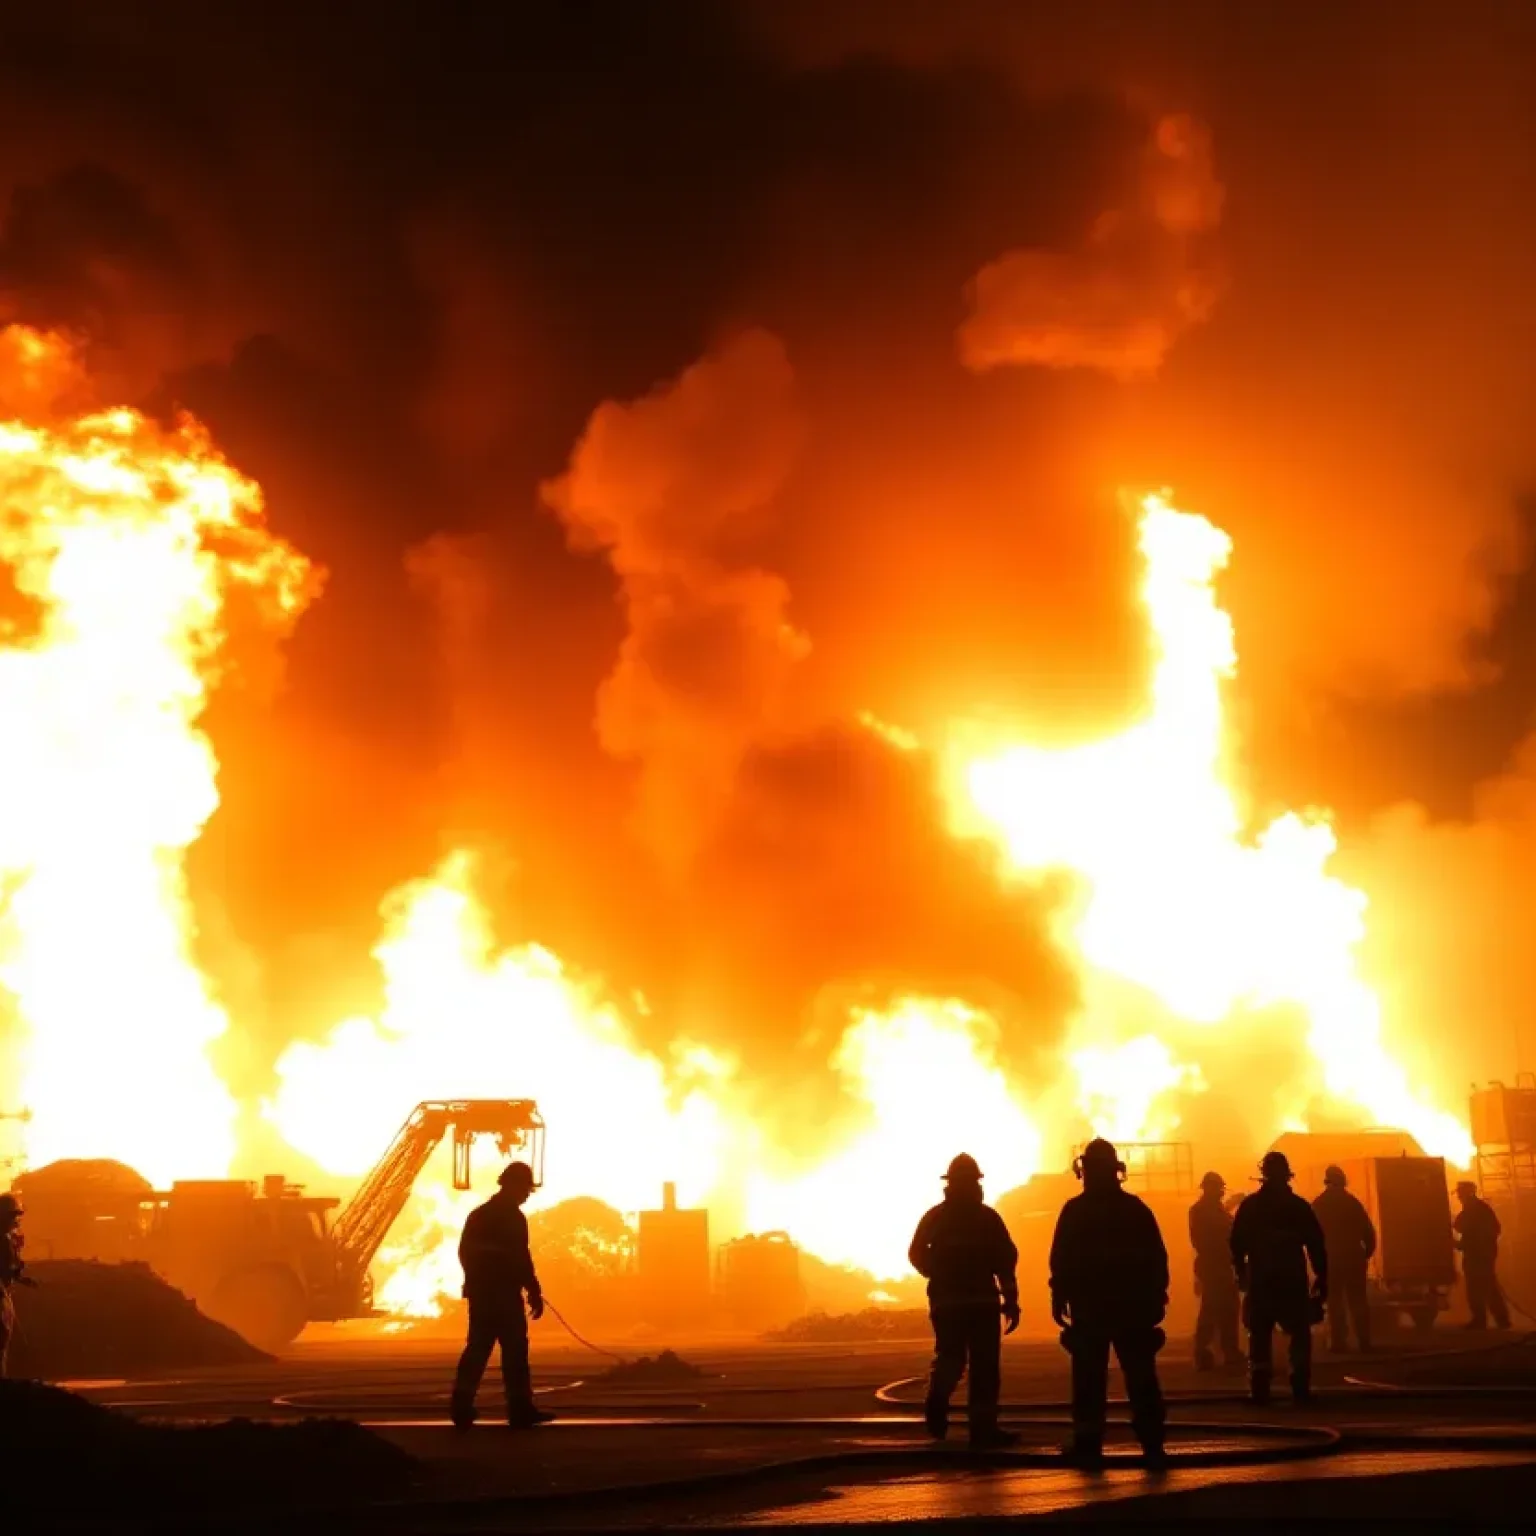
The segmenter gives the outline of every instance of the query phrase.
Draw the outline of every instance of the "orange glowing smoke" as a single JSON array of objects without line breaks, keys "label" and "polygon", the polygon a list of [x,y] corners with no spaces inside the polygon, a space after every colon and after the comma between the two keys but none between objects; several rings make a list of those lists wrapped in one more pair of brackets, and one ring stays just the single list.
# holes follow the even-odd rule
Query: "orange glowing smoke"
[{"label": "orange glowing smoke", "polygon": [[[960,998],[910,996],[850,1014],[828,1057],[851,1113],[785,1149],[762,1134],[730,1060],[681,1042],[663,1057],[641,1048],[617,1005],[538,945],[501,945],[475,892],[473,856],[462,851],[386,900],[377,957],[386,987],[380,1015],[343,1020],[323,1041],[289,1048],[267,1116],[289,1143],[338,1176],[364,1173],[420,1098],[459,1095],[537,1097],[552,1127],[548,1196],[593,1195],[629,1212],[653,1203],[664,1180],[720,1213],[716,1234],[784,1227],[820,1256],[898,1275],[912,1221],[948,1157],[963,1147],[981,1159],[996,1191],[1066,1161],[1070,1145],[1095,1131],[1128,1140],[1175,1135],[1191,1096],[1219,1084],[1218,1058],[1280,1014],[1302,1019],[1313,1065],[1262,1101],[1252,1126],[1254,1148],[1324,1104],[1409,1130],[1430,1149],[1465,1165],[1472,1151],[1464,1124],[1387,1051],[1377,999],[1355,964],[1367,899],[1329,872],[1335,836],[1322,816],[1288,814],[1253,830],[1235,788],[1222,691],[1237,662],[1232,628],[1212,588],[1231,546],[1216,527],[1151,496],[1139,506],[1145,611],[1157,659],[1145,717],[1109,739],[1057,750],[958,725],[942,754],[956,833],[995,839],[1022,883],[1054,870],[1076,877],[1058,936],[1077,964],[1084,1004],[1046,1081],[1022,1082],[1005,1068],[998,1020]],[[194,422],[164,429],[128,409],[62,418],[45,401],[82,382],[62,341],[13,328],[0,334],[0,399],[31,398],[20,419],[0,424],[0,560],[15,590],[0,593],[0,1000],[8,1045],[0,1107],[28,1107],[27,1157],[112,1156],[159,1180],[227,1172],[234,1149],[235,1103],[208,1056],[229,1021],[196,963],[184,858],[218,804],[216,755],[199,724],[226,645],[227,607],[238,594],[278,633],[293,622],[318,585],[304,557],[266,531],[258,488],[223,462]],[[467,1203],[436,1166],[381,1258],[381,1300],[400,1312],[430,1312],[457,1283],[452,1244]],[[893,744],[920,750],[903,731],[871,721]]]},{"label": "orange glowing smoke", "polygon": [[[403,1103],[428,1093],[537,1095],[554,1127],[550,1195],[593,1194],[627,1211],[651,1203],[663,1178],[724,1214],[715,1231],[787,1229],[815,1254],[890,1277],[903,1273],[911,1220],[947,1159],[962,1146],[980,1158],[995,1190],[1021,1183],[1043,1166],[1065,1167],[1071,1144],[1095,1133],[1131,1141],[1176,1135],[1187,1098],[1209,1087],[1202,1042],[1224,1047],[1286,1008],[1304,1012],[1315,1071],[1257,1094],[1252,1147],[1301,1124],[1319,1099],[1410,1130],[1428,1147],[1464,1164],[1472,1150],[1463,1124],[1411,1084],[1383,1045],[1376,998],[1354,967],[1366,899],[1327,872],[1334,836],[1323,818],[1286,815],[1248,837],[1229,761],[1221,690],[1236,663],[1232,627],[1212,588],[1230,545],[1219,529],[1152,496],[1138,508],[1145,568],[1142,595],[1157,657],[1147,715],[1120,735],[1072,749],[1043,750],[957,728],[950,754],[956,831],[999,839],[1022,879],[1060,868],[1078,877],[1059,939],[1077,959],[1086,1007],[1064,1043],[1059,1082],[1013,1081],[999,1062],[999,1023],[959,998],[902,997],[882,1011],[853,1010],[828,1059],[854,1112],[837,1129],[809,1126],[800,1145],[785,1149],[760,1134],[728,1062],[685,1050],[666,1062],[636,1048],[617,1010],[540,948],[498,949],[472,889],[472,864],[463,854],[386,904],[386,936],[377,950],[389,999],[379,1020],[350,1020],[319,1046],[293,1046],[280,1066],[284,1085],[270,1113],[286,1137],[336,1171],[361,1172],[393,1129]],[[379,1295],[399,1311],[428,1314],[457,1284],[452,1245],[471,1196],[451,1194],[435,1169],[381,1267],[394,1267]],[[909,736],[872,720],[869,726],[915,750]]]},{"label": "orange glowing smoke", "polygon": [[[14,590],[0,593],[0,720],[0,1016],[9,1015],[4,1097],[32,1111],[25,1148],[33,1165],[66,1155],[118,1157],[153,1179],[224,1174],[233,1152],[234,1102],[209,1060],[208,1047],[226,1030],[227,1018],[190,954],[195,925],[186,889],[185,855],[218,805],[216,758],[199,722],[223,643],[226,600],[237,587],[256,597],[274,628],[291,624],[315,588],[307,562],[265,529],[259,489],[224,462],[190,419],[168,430],[124,409],[54,421],[40,399],[28,419],[0,423],[0,563]],[[70,350],[61,339],[14,327],[0,333],[0,373],[6,400],[72,376]]]}]

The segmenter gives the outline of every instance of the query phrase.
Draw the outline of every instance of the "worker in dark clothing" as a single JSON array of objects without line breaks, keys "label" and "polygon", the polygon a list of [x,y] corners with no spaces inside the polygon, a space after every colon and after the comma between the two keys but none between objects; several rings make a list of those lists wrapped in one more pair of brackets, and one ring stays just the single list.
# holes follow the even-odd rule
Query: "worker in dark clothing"
[{"label": "worker in dark clothing", "polygon": [[[1249,1333],[1250,1397],[1256,1403],[1268,1403],[1271,1393],[1273,1336],[1277,1325],[1288,1335],[1292,1397],[1298,1403],[1310,1402],[1311,1328],[1327,1299],[1328,1259],[1324,1235],[1312,1207],[1289,1188],[1293,1175],[1284,1153],[1272,1150],[1261,1160],[1261,1187],[1243,1201],[1234,1219],[1230,1248],[1240,1290],[1246,1292],[1244,1309]],[[1314,1277],[1309,1289],[1308,1260]]]},{"label": "worker in dark clothing", "polygon": [[944,1199],[921,1217],[908,1253],[913,1268],[926,1279],[935,1348],[924,1412],[928,1432],[938,1440],[947,1436],[949,1401],[962,1376],[969,1369],[969,1444],[982,1450],[1017,1444],[1019,1436],[999,1427],[1002,1320],[1011,1335],[1021,1321],[1016,1277],[1017,1251],[1001,1215],[984,1203],[981,1172],[974,1158],[962,1153],[949,1164]]},{"label": "worker in dark clothing", "polygon": [[474,1423],[476,1395],[493,1348],[499,1346],[508,1424],[516,1428],[530,1427],[554,1417],[534,1406],[529,1367],[528,1314],[538,1321],[545,1307],[529,1247],[528,1224],[521,1208],[534,1190],[534,1177],[528,1163],[513,1162],[498,1176],[499,1191],[467,1217],[458,1252],[464,1275],[463,1294],[468,1302],[468,1335],[453,1387],[451,1414],[454,1425],[464,1430]]},{"label": "worker in dark clothing", "polygon": [[1502,1227],[1492,1206],[1479,1197],[1475,1183],[1465,1181],[1457,1184],[1456,1193],[1462,1208],[1452,1222],[1456,1247],[1462,1254],[1462,1266],[1470,1315],[1466,1328],[1473,1330],[1486,1330],[1488,1312],[1492,1311],[1496,1326],[1501,1330],[1509,1330],[1511,1323],[1507,1304],[1496,1274],[1497,1250]]},{"label": "worker in dark clothing", "polygon": [[1201,1181],[1202,1196],[1189,1208],[1189,1237],[1194,1256],[1195,1289],[1200,1302],[1195,1334],[1195,1359],[1197,1371],[1211,1371],[1216,1365],[1212,1342],[1219,1342],[1224,1367],[1233,1368],[1243,1363],[1238,1340],[1240,1300],[1231,1260],[1230,1237],[1233,1220],[1224,1203],[1226,1184],[1220,1173],[1206,1172]]},{"label": "worker in dark clothing", "polygon": [[0,1378],[5,1378],[9,1343],[14,1328],[15,1314],[12,1293],[13,1287],[32,1283],[25,1275],[25,1267],[22,1257],[23,1239],[19,1224],[24,1212],[16,1195],[0,1193]]},{"label": "worker in dark clothing", "polygon": [[1343,1353],[1348,1347],[1348,1324],[1352,1319],[1359,1350],[1367,1353],[1371,1347],[1367,1271],[1377,1243],[1376,1231],[1364,1204],[1348,1190],[1346,1173],[1334,1164],[1325,1169],[1324,1190],[1311,1204],[1324,1234],[1328,1263],[1331,1304],[1328,1308],[1333,1351]]},{"label": "worker in dark clothing", "polygon": [[1073,1436],[1067,1454],[1089,1466],[1101,1460],[1106,1416],[1110,1349],[1118,1360],[1130,1406],[1132,1427],[1149,1462],[1164,1462],[1165,1407],[1156,1371],[1156,1355],[1166,1341],[1162,1326],[1168,1302],[1169,1274],[1166,1251],[1154,1213],[1140,1199],[1123,1188],[1125,1168],[1111,1143],[1099,1138],[1089,1143],[1074,1166],[1084,1189],[1065,1203],[1055,1229],[1049,1260],[1053,1318],[1062,1329],[1062,1342],[1072,1358]]}]

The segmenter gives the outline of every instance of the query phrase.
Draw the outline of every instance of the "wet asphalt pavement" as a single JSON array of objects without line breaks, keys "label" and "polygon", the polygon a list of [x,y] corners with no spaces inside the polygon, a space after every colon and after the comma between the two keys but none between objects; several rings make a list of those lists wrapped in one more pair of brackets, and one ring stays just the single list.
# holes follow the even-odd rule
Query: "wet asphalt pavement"
[{"label": "wet asphalt pavement", "polygon": [[1240,1378],[1194,1374],[1177,1340],[1162,1360],[1170,1407],[1172,1468],[1159,1475],[1142,1467],[1131,1443],[1112,1435],[1109,1467],[1091,1474],[1061,1464],[1068,1361],[1053,1340],[1010,1340],[1005,1356],[1005,1418],[1025,1435],[1019,1453],[979,1459],[966,1449],[961,1422],[944,1446],[929,1443],[913,1408],[927,1356],[922,1342],[796,1347],[706,1340],[678,1348],[702,1375],[640,1390],[604,1379],[613,1362],[542,1336],[534,1354],[535,1386],[557,1423],[521,1434],[497,1424],[494,1372],[482,1393],[483,1424],[463,1435],[445,1418],[454,1344],[338,1329],[301,1341],[287,1358],[260,1366],[135,1382],[75,1384],[86,1396],[143,1417],[187,1422],[238,1416],[279,1420],[321,1415],[360,1419],[412,1453],[425,1469],[420,1503],[325,1517],[326,1530],[488,1531],[719,1528],[780,1524],[806,1528],[1038,1519],[1138,1518],[1160,1510],[1165,1518],[1440,1518],[1468,1524],[1523,1523],[1536,1498],[1536,1347],[1523,1339],[1446,1335],[1364,1359],[1320,1357],[1316,1405],[1255,1410],[1242,1398]]}]

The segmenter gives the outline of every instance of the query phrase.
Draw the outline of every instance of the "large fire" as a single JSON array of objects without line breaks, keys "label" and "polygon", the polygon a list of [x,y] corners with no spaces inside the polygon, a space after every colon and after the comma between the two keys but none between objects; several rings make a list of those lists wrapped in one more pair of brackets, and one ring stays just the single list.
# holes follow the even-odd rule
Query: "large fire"
[{"label": "large fire", "polygon": [[[1324,817],[1289,814],[1253,829],[1237,792],[1222,691],[1236,664],[1233,630],[1213,587],[1231,546],[1221,530],[1153,495],[1139,503],[1144,607],[1156,661],[1145,717],[1107,740],[1051,749],[962,723],[939,745],[955,835],[993,839],[1022,885],[1065,872],[1074,888],[1057,936],[1079,971],[1082,1002],[1052,1071],[1026,1082],[1006,1065],[1000,1021],[966,998],[915,995],[851,1013],[828,1057],[850,1113],[786,1148],[755,1125],[731,1059],[681,1041],[663,1058],[643,1048],[620,1006],[537,944],[503,945],[475,891],[473,851],[453,852],[433,874],[386,897],[376,955],[386,988],[379,1016],[344,1019],[321,1041],[290,1046],[264,1113],[288,1144],[340,1178],[364,1173],[415,1101],[436,1095],[536,1097],[552,1126],[549,1196],[594,1195],[627,1212],[654,1202],[664,1179],[719,1213],[716,1234],[784,1227],[820,1257],[897,1275],[915,1207],[953,1151],[971,1150],[999,1190],[1066,1162],[1071,1145],[1096,1131],[1129,1140],[1175,1136],[1192,1096],[1211,1091],[1250,1032],[1298,1020],[1311,1065],[1254,1096],[1251,1146],[1301,1123],[1316,1103],[1410,1130],[1430,1149],[1464,1165],[1472,1151],[1462,1121],[1413,1085],[1385,1044],[1378,1000],[1355,963],[1367,901],[1329,871],[1335,838]],[[227,602],[246,590],[280,632],[316,590],[304,557],[265,530],[258,489],[220,459],[195,423],[167,430],[125,409],[60,420],[39,406],[0,428],[0,556],[15,583],[0,660],[0,707],[8,726],[0,766],[0,983],[10,1015],[4,1096],[28,1108],[27,1159],[112,1155],[156,1179],[225,1173],[236,1162],[236,1096],[209,1057],[229,1021],[197,959],[184,858],[218,804],[216,754],[199,721],[219,668]],[[381,1299],[402,1312],[431,1311],[456,1280],[451,1243],[467,1202],[435,1167],[381,1260]],[[69,359],[61,341],[12,328],[0,367],[19,379]],[[922,750],[904,731],[871,723],[902,750]]]},{"label": "large fire", "polygon": [[0,970],[9,1061],[6,1086],[31,1113],[26,1152],[35,1165],[63,1156],[114,1156],[156,1179],[226,1172],[235,1151],[235,1101],[208,1056],[229,1021],[192,954],[195,925],[183,860],[218,804],[216,752],[199,725],[223,644],[226,600],[239,587],[256,594],[274,627],[293,621],[314,588],[306,561],[265,529],[259,489],[221,459],[195,422],[165,430],[132,411],[114,410],[51,422],[47,406],[53,384],[70,381],[70,348],[58,338],[12,327],[0,334],[0,370],[9,396],[30,385],[36,420],[0,424],[0,557],[13,585],[0,599],[4,628],[0,662]]},{"label": "large fire", "polygon": [[[1326,818],[1286,813],[1247,838],[1242,810],[1230,780],[1221,686],[1237,665],[1232,624],[1216,599],[1213,583],[1231,551],[1228,537],[1203,518],[1177,511],[1160,495],[1141,501],[1142,597],[1157,650],[1148,717],[1115,738],[1055,752],[1012,743],[979,753],[970,742],[955,763],[962,819],[993,831],[1021,872],[1065,868],[1083,876],[1082,894],[1070,921],[1070,941],[1090,975],[1129,982],[1182,1021],[1233,1028],[1279,1004],[1303,1009],[1326,1093],[1363,1109],[1378,1123],[1407,1128],[1430,1151],[1466,1165],[1474,1150],[1462,1121],[1417,1094],[1383,1045],[1379,1001],[1357,969],[1355,950],[1364,933],[1366,897],[1328,872],[1336,841]],[[1090,1053],[1077,1059],[1088,1094],[1103,1096],[1114,1073],[1114,1057]],[[1125,1074],[1123,1094],[1142,1094],[1148,1077],[1137,1070]]]}]

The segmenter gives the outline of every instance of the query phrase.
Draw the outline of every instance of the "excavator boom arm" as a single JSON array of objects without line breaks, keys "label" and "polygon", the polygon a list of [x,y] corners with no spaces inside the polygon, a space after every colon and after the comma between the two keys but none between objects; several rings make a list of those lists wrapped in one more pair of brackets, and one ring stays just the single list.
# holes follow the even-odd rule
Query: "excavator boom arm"
[{"label": "excavator boom arm", "polygon": [[454,1137],[454,1183],[456,1188],[469,1188],[469,1148],[475,1136],[492,1135],[505,1156],[517,1148],[531,1150],[536,1183],[542,1182],[542,1141],[544,1121],[532,1100],[459,1100],[455,1101],[424,1101],[416,1106],[384,1154],[337,1217],[334,1232],[338,1253],[355,1275],[363,1275],[407,1201],[416,1180],[431,1155],[450,1128]]}]

